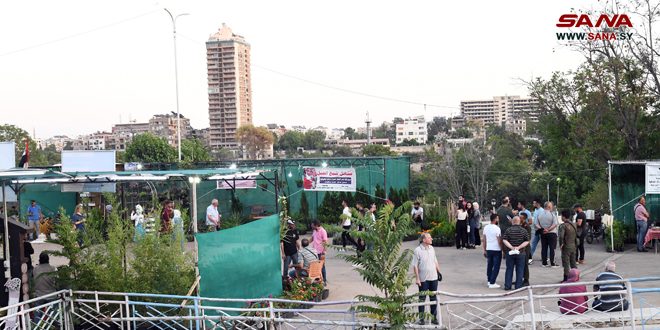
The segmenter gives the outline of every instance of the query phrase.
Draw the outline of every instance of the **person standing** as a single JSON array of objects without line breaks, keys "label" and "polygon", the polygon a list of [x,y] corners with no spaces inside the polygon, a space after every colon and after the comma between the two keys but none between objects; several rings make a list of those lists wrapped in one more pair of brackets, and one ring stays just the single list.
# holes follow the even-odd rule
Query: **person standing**
[{"label": "person standing", "polygon": [[525,201],[519,201],[517,204],[518,215],[519,215],[523,213],[527,215],[528,224],[531,225],[532,220],[533,222],[533,217],[531,212],[527,209],[526,210],[526,205]]},{"label": "person standing", "polygon": [[644,246],[644,242],[648,227],[649,214],[645,206],[646,202],[644,196],[642,196],[634,207],[634,212],[637,228],[637,252],[647,252]]},{"label": "person standing", "polygon": [[456,248],[465,250],[468,245],[468,231],[467,233],[468,214],[467,210],[460,206],[457,212],[456,231]]},{"label": "person standing", "polygon": [[299,235],[296,229],[296,226],[294,221],[288,218],[287,223],[287,227],[288,227],[283,239],[281,241],[281,253],[283,260],[283,277],[287,275],[290,264],[298,265],[298,243]]},{"label": "person standing", "polygon": [[491,214],[490,219],[490,223],[484,227],[483,234],[483,247],[484,255],[487,259],[487,269],[486,273],[488,282],[488,288],[492,289],[501,287],[496,282],[500,268],[502,256],[502,246],[501,231],[498,225],[498,214]]},{"label": "person standing", "polygon": [[317,253],[318,253],[319,259],[323,261],[322,274],[324,282],[327,286],[326,264],[325,264],[326,251],[325,247],[328,241],[327,231],[323,228],[319,220],[314,220],[312,223],[312,227],[313,231],[311,241],[312,246]]},{"label": "person standing", "polygon": [[481,224],[481,218],[482,218],[479,204],[476,202],[472,203],[473,212],[471,217],[469,217],[469,223],[470,231],[469,242],[472,248],[481,245],[481,240],[480,236],[479,231]]},{"label": "person standing", "polygon": [[27,210],[27,217],[29,222],[29,226],[35,228],[35,232],[32,235],[32,239],[38,239],[40,232],[40,220],[43,219],[42,208],[37,204],[35,200],[31,200],[31,204]]},{"label": "person standing", "polygon": [[502,233],[505,233],[507,229],[511,226],[511,221],[514,216],[510,203],[509,197],[504,197],[501,206],[497,209],[497,213],[499,217],[499,225]]},{"label": "person standing", "polygon": [[512,224],[503,235],[502,238],[503,243],[509,250],[506,256],[506,262],[505,283],[504,290],[512,290],[512,280],[514,271],[515,269],[516,277],[515,288],[519,289],[523,286],[524,268],[527,257],[525,250],[529,244],[529,237],[527,231],[520,225],[522,220],[516,215],[512,220]]},{"label": "person standing", "polygon": [[346,252],[346,246],[349,242],[357,247],[357,244],[351,236],[349,232],[351,228],[352,222],[352,214],[347,202],[342,200],[342,205],[343,209],[341,217],[343,219],[342,226],[343,229],[342,234],[342,249],[339,251]]},{"label": "person standing", "polygon": [[[429,296],[431,304],[430,310],[433,317],[432,324],[438,324],[437,315],[437,306],[434,302],[436,301],[437,297],[435,293],[438,288],[438,273],[440,273],[440,268],[436,257],[434,248],[432,246],[432,236],[428,233],[423,233],[420,238],[422,243],[414,250],[412,262],[413,270],[415,274],[416,282],[420,292],[429,291],[434,292]],[[422,326],[425,322],[424,317],[425,306],[419,306],[418,309],[420,319],[418,323]],[[426,295],[420,295],[420,303],[426,302]]]},{"label": "person standing", "polygon": [[411,212],[411,216],[414,222],[421,228],[422,226],[424,215],[424,209],[420,206],[420,202],[416,201],[415,200],[413,208]]},{"label": "person standing", "polygon": [[[519,216],[521,220],[521,226],[527,231],[528,235],[528,237],[531,237],[531,231],[532,229],[527,217],[527,213],[523,212],[519,212]],[[529,278],[530,274],[529,269],[529,263],[525,261],[524,268],[523,286],[528,286],[529,284]],[[525,248],[526,254],[526,261],[531,258],[530,254],[530,250],[528,247],[526,250]]]},{"label": "person standing", "polygon": [[[548,201],[544,204],[545,208],[538,216],[538,225],[542,231],[541,237],[542,251],[542,267],[559,267],[555,263],[555,251],[557,243],[557,233],[558,221],[556,216],[553,211],[553,202]],[[547,258],[549,253],[549,259]]]},{"label": "person standing", "polygon": [[71,222],[75,229],[77,233],[77,237],[78,245],[82,247],[83,241],[83,235],[85,227],[84,225],[85,221],[84,216],[82,213],[83,204],[78,204],[75,209],[74,213],[71,218]]},{"label": "person standing", "polygon": [[220,229],[220,222],[221,216],[218,210],[218,199],[213,199],[211,203],[206,210],[206,218],[205,223],[207,226],[209,232],[214,232]]},{"label": "person standing", "polygon": [[559,227],[559,237],[558,239],[561,252],[562,262],[564,273],[563,281],[567,280],[571,269],[577,268],[576,261],[576,252],[578,243],[577,228],[571,221],[570,210],[562,210],[561,215],[562,223]]},{"label": "person standing", "polygon": [[533,262],[533,257],[535,253],[538,244],[541,239],[542,229],[538,223],[538,217],[543,211],[541,204],[538,200],[534,200],[533,203],[534,211],[532,217],[532,228],[531,247],[530,256],[528,262],[530,266]]},{"label": "person standing", "polygon": [[160,232],[164,234],[170,233],[171,231],[171,223],[174,215],[173,213],[174,203],[170,200],[166,200],[163,205],[163,209],[161,213],[161,223]]},{"label": "person standing", "polygon": [[585,254],[584,242],[586,237],[587,231],[587,222],[586,215],[583,211],[582,206],[579,204],[574,205],[574,209],[576,213],[575,226],[576,224],[578,242],[577,249],[577,254],[576,256],[578,264],[584,264]]}]

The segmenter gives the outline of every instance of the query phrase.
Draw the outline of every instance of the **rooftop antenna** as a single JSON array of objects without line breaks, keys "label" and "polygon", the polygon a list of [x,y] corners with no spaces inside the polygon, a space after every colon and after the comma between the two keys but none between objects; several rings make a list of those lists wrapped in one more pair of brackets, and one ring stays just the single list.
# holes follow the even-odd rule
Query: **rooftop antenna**
[{"label": "rooftop antenna", "polygon": [[366,115],[366,119],[365,121],[366,125],[367,137],[367,145],[370,145],[371,143],[371,131],[370,127],[372,122],[369,116],[369,112],[367,111]]}]

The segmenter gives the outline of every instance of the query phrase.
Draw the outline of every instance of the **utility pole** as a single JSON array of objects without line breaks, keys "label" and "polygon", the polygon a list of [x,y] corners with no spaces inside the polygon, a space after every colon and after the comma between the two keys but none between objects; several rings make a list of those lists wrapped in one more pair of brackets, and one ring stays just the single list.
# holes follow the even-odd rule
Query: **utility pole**
[{"label": "utility pole", "polygon": [[366,117],[366,121],[365,119],[367,134],[367,145],[370,145],[371,143],[371,131],[370,127],[372,122],[370,118],[369,117],[369,113],[367,110]]},{"label": "utility pole", "polygon": [[167,8],[163,9],[168,13],[171,18],[173,29],[174,55],[175,82],[176,101],[177,119],[177,135],[178,157],[179,162],[182,160],[181,145],[181,135],[180,118],[181,120],[179,105],[179,99],[178,76],[177,51],[176,32],[176,19],[182,16],[188,15],[190,14],[184,13],[174,16]]}]

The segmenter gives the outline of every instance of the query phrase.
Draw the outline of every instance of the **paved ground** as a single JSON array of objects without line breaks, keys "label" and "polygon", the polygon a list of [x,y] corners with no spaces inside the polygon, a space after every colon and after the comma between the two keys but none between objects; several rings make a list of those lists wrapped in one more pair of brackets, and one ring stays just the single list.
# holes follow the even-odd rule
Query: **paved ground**
[{"label": "paved ground", "polygon": [[[488,289],[486,285],[485,270],[486,261],[479,247],[474,250],[458,250],[453,247],[435,247],[443,277],[439,290],[458,294],[483,294],[504,293],[503,289]],[[637,253],[633,245],[628,246],[624,253],[607,253],[602,242],[586,246],[586,263],[578,266],[582,271],[582,281],[593,281],[599,272],[603,270],[605,262],[610,259],[615,260],[617,267],[617,272],[625,278],[632,278],[650,276],[660,276],[660,254],[656,254],[651,251],[647,253]],[[352,300],[357,294],[364,294],[368,295],[377,294],[376,290],[364,282],[353,267],[338,257],[339,252],[335,249],[329,249],[327,258],[328,287],[331,291],[328,300]],[[540,245],[535,254],[534,262],[530,267],[530,281],[531,285],[542,284],[556,284],[562,280],[563,268],[544,268],[540,266]],[[41,250],[58,249],[56,245],[48,243],[33,244],[35,251],[33,258],[35,265]],[[643,294],[646,299],[645,303],[660,308],[660,293]],[[660,288],[660,281],[635,284],[635,288],[653,287]],[[66,259],[59,257],[52,257],[51,264],[58,266],[66,263]],[[497,282],[503,287],[505,266],[503,262]],[[508,308],[520,308],[502,303],[492,309],[504,311]],[[414,249],[417,245],[417,241],[403,243],[405,248]],[[557,309],[555,300],[544,302],[552,310]],[[640,305],[639,294],[634,301],[636,307]],[[560,254],[557,250],[556,261],[560,263]],[[417,290],[414,284],[410,289],[411,294]],[[194,248],[191,242],[189,249]]]}]

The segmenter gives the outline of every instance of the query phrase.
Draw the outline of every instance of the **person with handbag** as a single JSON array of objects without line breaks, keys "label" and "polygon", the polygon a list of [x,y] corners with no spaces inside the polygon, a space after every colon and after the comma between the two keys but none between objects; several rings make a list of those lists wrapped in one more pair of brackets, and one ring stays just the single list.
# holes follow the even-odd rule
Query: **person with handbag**
[{"label": "person with handbag", "polygon": [[[417,285],[420,292],[429,291],[433,293],[429,296],[431,304],[430,309],[432,316],[432,323],[438,325],[437,314],[437,306],[435,303],[437,297],[435,293],[438,288],[440,269],[432,243],[432,236],[428,233],[423,233],[420,238],[421,244],[414,250],[413,255],[412,264],[415,275]],[[419,320],[418,324],[425,325],[425,319],[424,314],[425,310],[425,306],[418,306]],[[420,302],[426,302],[426,295],[420,295]]]}]

